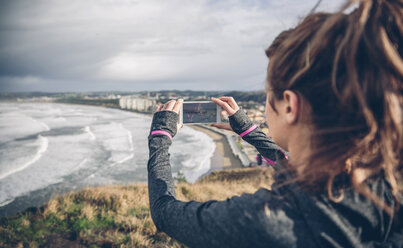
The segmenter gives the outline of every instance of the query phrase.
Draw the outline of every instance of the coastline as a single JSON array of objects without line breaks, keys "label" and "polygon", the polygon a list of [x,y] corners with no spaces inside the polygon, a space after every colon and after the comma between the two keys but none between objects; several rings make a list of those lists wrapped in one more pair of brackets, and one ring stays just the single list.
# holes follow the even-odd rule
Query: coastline
[{"label": "coastline", "polygon": [[240,160],[235,156],[231,150],[229,145],[226,139],[223,135],[217,133],[210,130],[206,127],[193,125],[188,125],[195,130],[202,132],[206,134],[211,138],[212,138],[216,145],[216,148],[212,157],[211,158],[210,168],[208,172],[204,175],[199,178],[201,178],[215,171],[220,170],[227,170],[244,168]]},{"label": "coastline", "polygon": [[[213,140],[216,145],[215,151],[210,159],[210,169],[205,173],[198,178],[202,178],[207,175],[215,171],[220,170],[227,170],[244,168],[240,160],[232,151],[230,145],[226,139],[225,135],[221,134],[210,129],[209,127],[201,125],[189,125],[189,127],[206,134]],[[106,109],[110,109],[119,110],[132,113],[150,117],[152,118],[153,113],[135,111],[103,105],[77,103],[71,102],[60,102],[56,101],[48,102],[23,102],[3,101],[6,103],[31,103],[35,104],[37,103],[41,104],[45,103],[51,104],[76,105],[94,107]]]}]

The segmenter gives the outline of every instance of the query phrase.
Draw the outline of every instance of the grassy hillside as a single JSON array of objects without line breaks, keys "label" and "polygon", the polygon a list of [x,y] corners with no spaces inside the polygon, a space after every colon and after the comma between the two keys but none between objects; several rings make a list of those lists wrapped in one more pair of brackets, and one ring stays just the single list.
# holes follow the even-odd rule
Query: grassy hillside
[{"label": "grassy hillside", "polygon": [[[56,197],[49,201],[43,208],[31,208],[13,217],[0,219],[0,247],[145,247],[184,247],[163,233],[158,233],[152,221],[149,210],[147,186],[143,184],[137,184],[128,186],[106,186],[94,188],[89,188]],[[268,169],[241,169],[239,170],[215,172],[194,184],[180,183],[176,184],[177,197],[182,200],[189,200],[204,201],[213,199],[218,200],[223,200],[233,195],[239,195],[243,193],[252,193],[261,187],[270,187],[272,180],[272,171]]]}]

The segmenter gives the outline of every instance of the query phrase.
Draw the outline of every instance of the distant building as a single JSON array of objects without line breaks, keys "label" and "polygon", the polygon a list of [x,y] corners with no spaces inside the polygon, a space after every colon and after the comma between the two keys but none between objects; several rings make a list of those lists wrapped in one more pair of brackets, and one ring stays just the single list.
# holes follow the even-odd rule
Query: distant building
[{"label": "distant building", "polygon": [[146,98],[138,96],[122,96],[119,101],[119,104],[120,108],[125,109],[134,110],[144,112],[149,112],[153,111],[155,106],[156,106],[156,99],[154,98]]}]

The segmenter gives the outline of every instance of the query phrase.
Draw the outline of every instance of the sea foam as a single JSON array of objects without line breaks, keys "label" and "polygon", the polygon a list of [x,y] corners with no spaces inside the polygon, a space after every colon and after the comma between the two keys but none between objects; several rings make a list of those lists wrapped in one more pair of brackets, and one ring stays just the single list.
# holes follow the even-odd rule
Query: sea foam
[{"label": "sea foam", "polygon": [[181,169],[187,181],[191,183],[195,182],[198,178],[208,172],[211,167],[211,158],[213,155],[216,148],[214,141],[206,134],[202,132],[193,129],[189,127],[185,127],[179,132],[178,136],[181,138],[173,142],[172,149],[172,156],[180,155],[184,155],[181,162]]},{"label": "sea foam", "polygon": [[40,135],[39,134],[37,139],[39,144],[39,147],[35,155],[32,159],[25,163],[19,166],[16,166],[16,168],[0,175],[0,180],[4,179],[4,178],[21,171],[25,169],[39,160],[46,151],[47,151],[48,147],[48,140],[47,138]]},{"label": "sea foam", "polygon": [[[0,103],[0,142],[4,144],[0,148],[0,215],[2,207],[23,195],[27,195],[26,203],[18,203],[22,209],[32,205],[31,198],[35,198],[36,191],[43,189],[49,192],[94,185],[111,184],[109,183],[126,184],[147,181],[148,137],[151,121],[150,117],[129,112],[111,109],[76,105],[52,104],[6,104]],[[210,169],[210,159],[214,152],[215,144],[212,139],[205,134],[185,126],[176,136],[170,149],[173,171],[182,171],[189,182],[193,182]]]},{"label": "sea foam", "polygon": [[96,141],[96,136],[94,134],[91,130],[89,126],[86,126],[84,129],[85,132],[88,133],[90,140],[94,141],[95,139]]}]

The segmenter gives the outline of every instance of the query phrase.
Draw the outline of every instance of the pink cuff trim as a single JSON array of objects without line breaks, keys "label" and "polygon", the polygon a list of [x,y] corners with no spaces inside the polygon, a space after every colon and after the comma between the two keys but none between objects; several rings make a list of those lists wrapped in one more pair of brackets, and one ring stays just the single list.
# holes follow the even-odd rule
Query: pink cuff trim
[{"label": "pink cuff trim", "polygon": [[256,129],[257,127],[258,126],[254,125],[248,129],[242,133],[241,132],[240,137],[242,137],[246,135]]},{"label": "pink cuff trim", "polygon": [[152,131],[151,134],[151,135],[160,134],[168,136],[172,141],[172,137],[168,132],[160,130],[154,130],[156,131]]},{"label": "pink cuff trim", "polygon": [[279,151],[284,155],[285,159],[289,160],[288,156],[283,152],[280,150]]},{"label": "pink cuff trim", "polygon": [[267,163],[273,166],[274,164],[275,166],[275,162],[267,158],[262,156],[266,161]]}]

